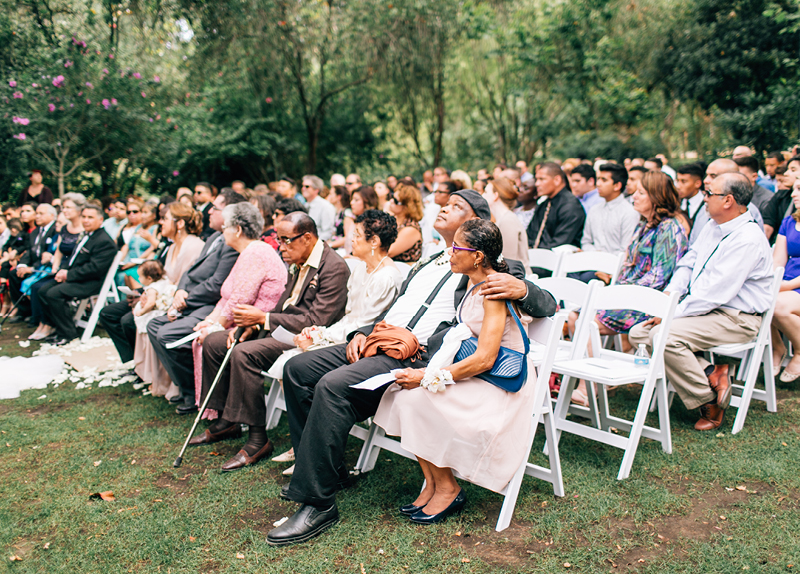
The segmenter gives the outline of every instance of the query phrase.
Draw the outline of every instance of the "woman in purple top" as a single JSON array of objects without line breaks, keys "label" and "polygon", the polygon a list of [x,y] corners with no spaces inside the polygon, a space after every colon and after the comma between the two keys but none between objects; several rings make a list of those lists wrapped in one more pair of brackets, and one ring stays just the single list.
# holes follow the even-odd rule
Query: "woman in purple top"
[{"label": "woman in purple top", "polygon": [[[796,212],[782,220],[773,250],[774,268],[785,267],[783,279],[777,300],[772,323],[773,373],[778,373],[787,352],[781,333],[791,342],[794,350],[800,349],[800,181],[796,181],[791,196]],[[780,377],[781,382],[791,382],[800,378],[800,354],[794,353]]]}]

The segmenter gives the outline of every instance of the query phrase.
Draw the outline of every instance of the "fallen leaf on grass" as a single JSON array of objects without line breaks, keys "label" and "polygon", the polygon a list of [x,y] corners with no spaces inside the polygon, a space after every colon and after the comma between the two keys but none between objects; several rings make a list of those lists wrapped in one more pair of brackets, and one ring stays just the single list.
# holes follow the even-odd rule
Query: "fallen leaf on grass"
[{"label": "fallen leaf on grass", "polygon": [[49,549],[51,543],[50,542],[46,542],[43,546],[43,550],[44,548],[45,550]]},{"label": "fallen leaf on grass", "polygon": [[243,559],[245,558],[244,554],[239,552],[239,553],[236,554],[236,558],[239,559]]},{"label": "fallen leaf on grass", "polygon": [[102,460],[97,460],[99,461],[95,461],[94,464],[95,467],[99,466],[102,462]]},{"label": "fallen leaf on grass", "polygon": [[189,540],[190,542],[194,542],[196,539],[197,538],[193,536],[189,536]]},{"label": "fallen leaf on grass", "polygon": [[211,454],[209,455],[215,456],[219,456],[223,454],[213,451],[209,453]]},{"label": "fallen leaf on grass", "polygon": [[462,531],[457,531],[456,533],[455,531],[455,536],[460,537],[462,533],[460,532]]},{"label": "fallen leaf on grass", "polygon": [[82,421],[86,419],[86,418],[81,416],[81,417],[78,418],[78,420]]},{"label": "fallen leaf on grass", "polygon": [[9,561],[22,561],[22,559],[21,557],[17,555],[14,555],[9,557]]},{"label": "fallen leaf on grass", "polygon": [[462,558],[461,561],[463,563],[470,563],[470,559],[468,558]]},{"label": "fallen leaf on grass", "polygon": [[112,491],[105,491],[103,492],[94,493],[89,496],[89,499],[101,499],[105,501],[114,501],[115,499]]},{"label": "fallen leaf on grass", "polygon": [[725,490],[729,492],[732,492],[734,489],[733,488],[725,487]]},{"label": "fallen leaf on grass", "polygon": [[643,563],[646,561],[643,559],[639,559],[638,561],[639,563]]},{"label": "fallen leaf on grass", "polygon": [[782,442],[781,445],[786,447],[787,446],[789,445],[785,442]]},{"label": "fallen leaf on grass", "polygon": [[562,565],[566,568],[570,568],[571,566],[572,565],[568,562],[566,562]]},{"label": "fallen leaf on grass", "polygon": [[736,490],[741,491],[747,491],[747,490],[746,486],[742,485],[736,487]]},{"label": "fallen leaf on grass", "polygon": [[362,563],[360,563],[360,567],[361,573],[362,575],[366,575],[366,570],[365,572],[364,564]]}]

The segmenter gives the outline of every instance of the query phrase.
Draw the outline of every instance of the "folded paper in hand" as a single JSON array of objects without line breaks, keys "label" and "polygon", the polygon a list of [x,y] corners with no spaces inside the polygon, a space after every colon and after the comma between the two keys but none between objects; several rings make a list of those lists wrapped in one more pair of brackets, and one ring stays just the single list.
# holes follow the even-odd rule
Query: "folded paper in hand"
[{"label": "folded paper in hand", "polygon": [[294,346],[294,339],[295,335],[287,330],[281,326],[279,326],[269,334],[271,337],[276,340],[287,345],[291,345]]},{"label": "folded paper in hand", "polygon": [[175,348],[191,342],[202,334],[201,330],[196,332],[193,332],[186,336],[174,342],[170,343],[166,345],[166,349],[173,349]]},{"label": "folded paper in hand", "polygon": [[396,373],[404,370],[398,369],[387,373],[374,376],[358,384],[350,386],[355,389],[376,390],[385,385],[392,383],[396,380]]}]

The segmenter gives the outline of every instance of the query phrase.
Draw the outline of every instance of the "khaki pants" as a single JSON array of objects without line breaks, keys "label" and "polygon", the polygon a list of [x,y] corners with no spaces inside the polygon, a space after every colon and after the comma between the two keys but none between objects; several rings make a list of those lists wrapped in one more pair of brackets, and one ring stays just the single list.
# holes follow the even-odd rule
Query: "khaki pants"
[{"label": "khaki pants", "polygon": [[[706,351],[718,345],[748,342],[756,338],[763,317],[721,308],[702,316],[675,318],[672,323],[664,351],[665,369],[668,379],[687,408],[694,409],[710,402],[716,401],[716,394],[711,388],[704,371],[708,363],[703,357],[697,357],[695,353]],[[644,343],[652,353],[653,338],[659,332],[661,325],[654,327],[650,325],[638,324],[629,331],[629,340],[634,347]]]}]

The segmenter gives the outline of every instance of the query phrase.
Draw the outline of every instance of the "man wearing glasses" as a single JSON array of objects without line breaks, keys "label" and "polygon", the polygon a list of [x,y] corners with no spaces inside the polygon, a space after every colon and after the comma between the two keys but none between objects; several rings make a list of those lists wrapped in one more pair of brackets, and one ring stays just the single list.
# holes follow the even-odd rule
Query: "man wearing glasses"
[{"label": "man wearing glasses", "polygon": [[[725,173],[715,177],[703,193],[706,209],[711,221],[705,225],[698,239],[680,260],[664,293],[679,292],[681,296],[667,339],[664,355],[666,375],[687,409],[700,408],[700,418],[694,427],[698,431],[714,430],[722,424],[724,413],[730,402],[731,390],[727,364],[710,365],[704,357],[695,355],[720,345],[747,342],[756,337],[762,321],[761,315],[771,306],[772,296],[773,265],[771,251],[765,236],[747,209],[752,197],[752,185],[743,174]],[[628,337],[634,348],[643,343],[652,349],[653,338],[659,330],[660,319],[652,319],[632,327]]]},{"label": "man wearing glasses", "polygon": [[[230,357],[228,367],[224,370],[208,404],[208,408],[217,410],[220,416],[208,429],[190,441],[190,445],[201,445],[240,435],[240,424],[249,424],[249,439],[237,455],[222,466],[224,472],[255,464],[272,453],[273,445],[268,439],[265,426],[266,418],[262,371],[266,371],[283,352],[295,347],[271,337],[271,333],[280,328],[296,335],[309,326],[330,326],[344,316],[347,297],[347,282],[350,272],[344,260],[319,238],[314,220],[302,212],[291,212],[276,225],[281,254],[285,262],[290,265],[289,276],[284,292],[273,310],[266,313],[251,305],[238,305],[234,311],[235,326],[246,327]],[[203,346],[203,397],[207,394],[228,350],[234,342],[235,330],[209,334]]]},{"label": "man wearing glasses", "polygon": [[[713,182],[717,178],[723,174],[739,174],[739,167],[733,160],[725,159],[717,159],[710,163],[706,170],[706,176],[703,182],[706,190],[709,190]],[[705,225],[712,219],[708,210],[707,202],[696,214],[694,222],[689,238],[690,247],[696,241]],[[748,202],[744,208],[750,212],[752,218],[763,232],[764,225],[762,216],[759,210],[752,202]]]}]

